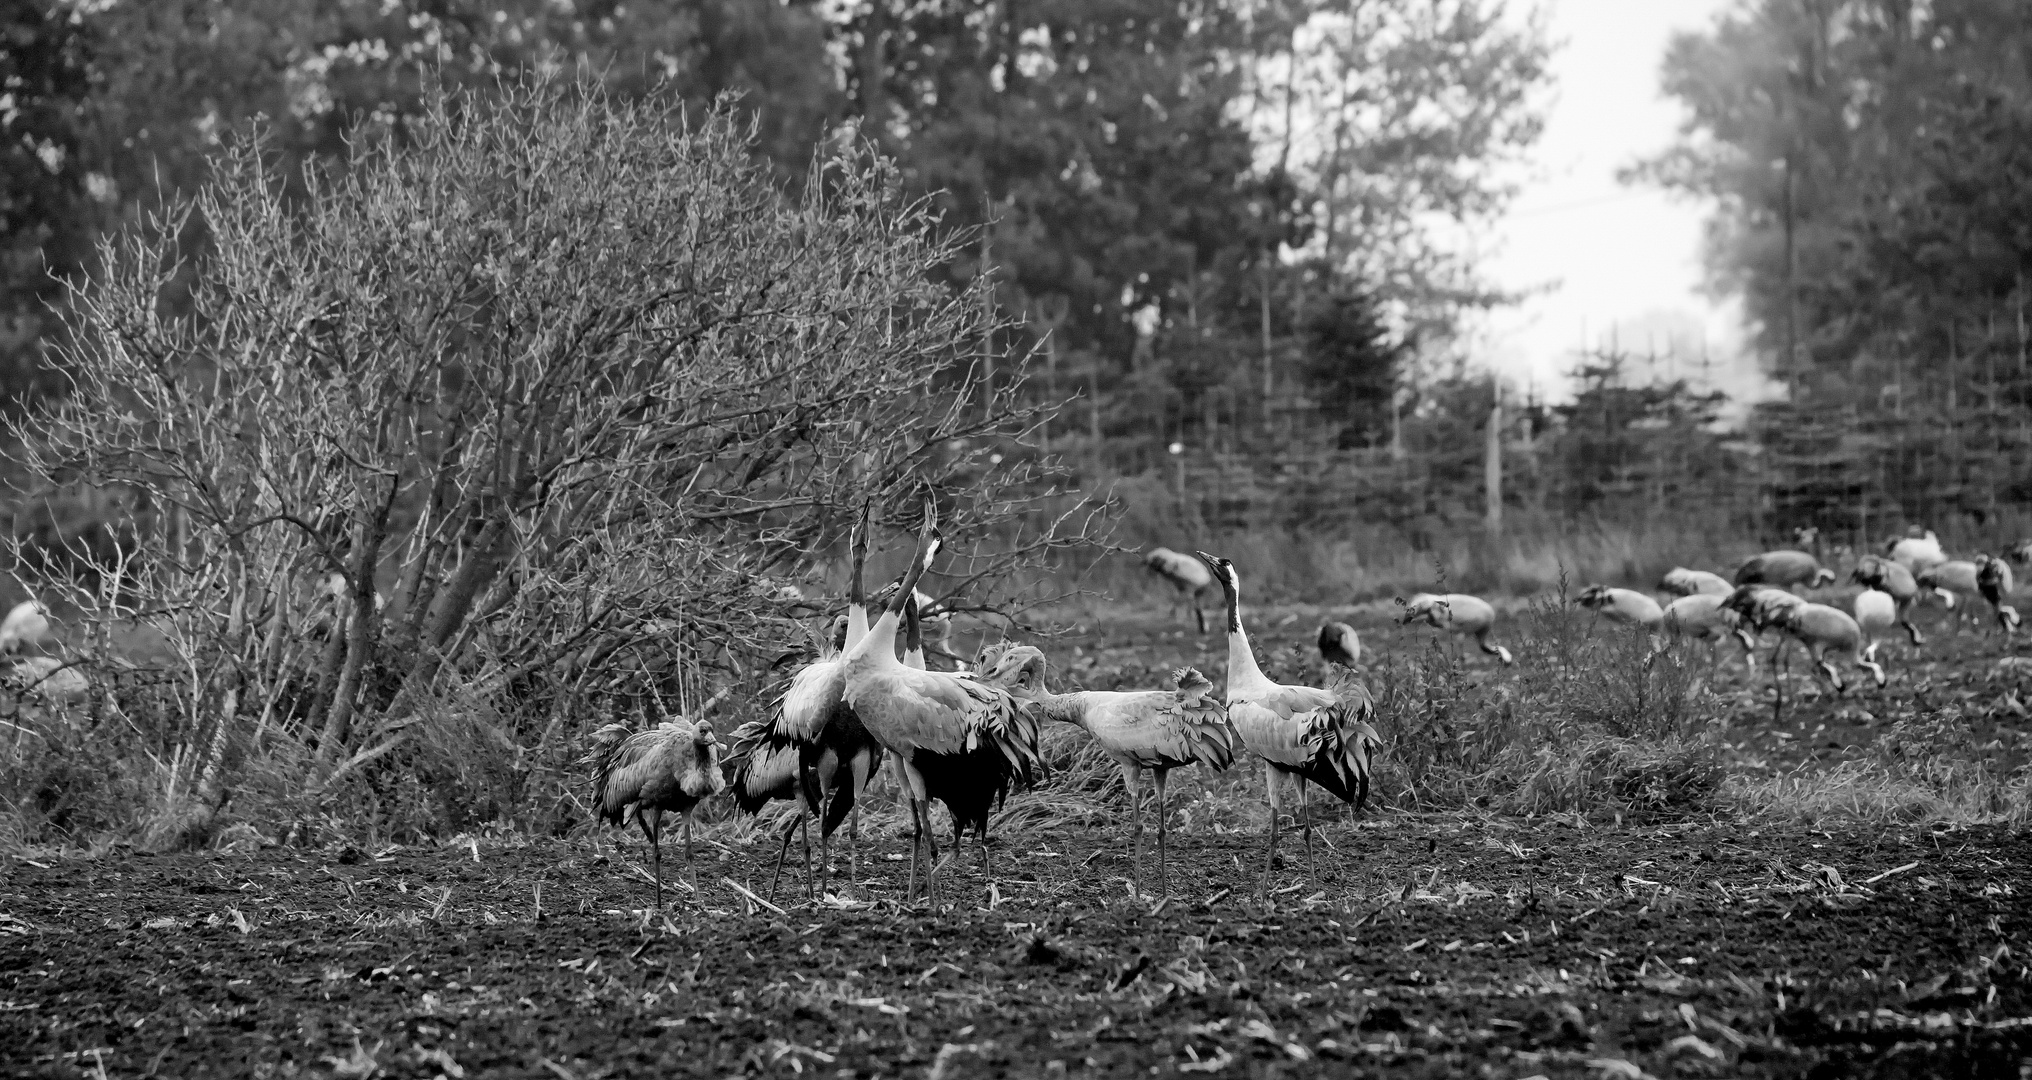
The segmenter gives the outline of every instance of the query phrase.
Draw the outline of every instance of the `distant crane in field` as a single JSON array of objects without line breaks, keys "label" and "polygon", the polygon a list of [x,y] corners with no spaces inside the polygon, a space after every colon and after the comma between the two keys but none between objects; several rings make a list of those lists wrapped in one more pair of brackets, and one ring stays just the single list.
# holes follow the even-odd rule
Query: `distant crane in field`
[{"label": "distant crane in field", "polygon": [[1911,613],[1918,600],[1919,587],[1914,576],[1905,565],[1891,559],[1877,556],[1863,556],[1850,575],[1854,582],[1889,594],[1897,605],[1899,621],[1915,646],[1924,644],[1924,639],[1911,619]]},{"label": "distant crane in field", "polygon": [[895,655],[896,633],[916,585],[939,549],[935,509],[928,504],[917,550],[900,588],[867,635],[844,655],[845,699],[871,735],[896,757],[913,817],[913,854],[907,893],[914,896],[920,854],[928,842],[932,851],[925,875],[927,898],[936,904],[936,843],[929,830],[931,800],[945,802],[959,830],[972,825],[981,837],[984,874],[990,872],[987,833],[989,811],[1014,783],[1028,783],[1040,765],[1037,722],[1003,690],[974,680],[907,667]]},{"label": "distant crane in field", "polygon": [[701,801],[723,791],[727,787],[720,760],[720,748],[711,724],[703,720],[694,723],[682,718],[630,735],[625,724],[609,724],[593,733],[590,758],[595,767],[593,801],[603,821],[622,827],[633,817],[652,845],[655,872],[657,909],[662,911],[660,851],[661,816],[667,811],[681,815],[687,873],[691,871],[691,811]]},{"label": "distant crane in field", "polygon": [[2007,602],[2014,591],[2014,574],[2006,560],[1980,553],[1976,558],[1978,591],[1991,606],[1994,617],[2007,636],[2014,634],[2020,623],[2018,612]]},{"label": "distant crane in field", "polygon": [[1417,593],[1408,600],[1400,597],[1396,601],[1403,609],[1397,619],[1398,624],[1407,624],[1418,621],[1450,633],[1475,638],[1482,652],[1497,656],[1505,666],[1514,663],[1513,656],[1507,648],[1491,643],[1489,639],[1495,616],[1494,608],[1481,598],[1463,594],[1443,594]]},{"label": "distant crane in field", "polygon": [[1664,611],[1651,596],[1633,590],[1609,587],[1597,584],[1584,589],[1575,600],[1578,605],[1595,611],[1600,616],[1618,624],[1654,629],[1664,621]]},{"label": "distant crane in field", "polygon": [[1881,688],[1887,681],[1884,669],[1868,655],[1864,635],[1856,619],[1846,612],[1831,606],[1808,602],[1789,606],[1775,615],[1775,625],[1802,643],[1817,666],[1838,693],[1845,690],[1845,684],[1827,655],[1831,649],[1847,655],[1853,663],[1869,672]]},{"label": "distant crane in field", "polygon": [[1142,850],[1141,773],[1150,769],[1155,788],[1160,889],[1168,897],[1166,782],[1171,769],[1198,764],[1220,771],[1233,763],[1235,736],[1222,705],[1211,697],[1211,683],[1193,667],[1174,670],[1175,691],[1094,691],[1052,694],[1045,688],[1046,658],[1036,647],[1018,645],[984,658],[983,669],[985,679],[1006,689],[1042,719],[1069,723],[1082,728],[1120,769],[1131,806],[1132,828],[1132,879],[1139,894],[1143,892],[1140,873]]},{"label": "distant crane in field", "polygon": [[0,654],[11,654],[55,644],[56,640],[51,630],[48,609],[38,600],[30,599],[14,606],[0,622]]},{"label": "distant crane in field", "polygon": [[1853,615],[1866,639],[1865,655],[1875,660],[1880,637],[1897,624],[1898,610],[1895,599],[1885,592],[1872,588],[1865,588],[1857,594],[1852,604]]},{"label": "distant crane in field", "polygon": [[1914,577],[1917,586],[1940,597],[1945,607],[1951,610],[1958,608],[1960,596],[1977,594],[1979,590],[1977,564],[1969,560],[1950,559],[1916,571]]},{"label": "distant crane in field", "polygon": [[1735,585],[1763,585],[1781,588],[1805,587],[1816,588],[1833,583],[1837,579],[1834,571],[1823,567],[1815,557],[1807,552],[1794,550],[1776,550],[1753,555],[1740,565],[1733,579]]},{"label": "distant crane in field", "polygon": [[1173,584],[1189,603],[1199,632],[1204,634],[1207,628],[1201,603],[1202,594],[1213,582],[1204,567],[1191,557],[1161,546],[1151,550],[1144,558],[1146,568]]},{"label": "distant crane in field", "polygon": [[1318,638],[1318,648],[1323,659],[1330,664],[1341,667],[1351,668],[1359,664],[1361,655],[1360,640],[1355,630],[1346,623],[1331,620],[1320,627]]},{"label": "distant crane in field", "polygon": [[1892,561],[1898,563],[1914,575],[1949,560],[1934,531],[1912,526],[1907,536],[1887,541],[1884,546],[1885,555]]},{"label": "distant crane in field", "polygon": [[2022,565],[2032,563],[2032,538],[2021,541],[2009,549],[2008,556],[2010,561]]},{"label": "distant crane in field", "polygon": [[1679,597],[1664,607],[1661,624],[1668,633],[1713,641],[1718,646],[1721,639],[1735,639],[1743,648],[1746,665],[1755,672],[1754,639],[1744,627],[1741,616],[1726,606],[1727,596],[1704,592]]},{"label": "distant crane in field", "polygon": [[1239,577],[1231,561],[1202,552],[1194,552],[1224,589],[1229,649],[1226,695],[1228,718],[1247,749],[1265,762],[1270,819],[1264,876],[1258,892],[1265,892],[1274,866],[1281,802],[1277,781],[1281,774],[1298,780],[1304,840],[1311,876],[1317,881],[1309,803],[1309,781],[1359,809],[1365,804],[1370,782],[1372,757],[1382,742],[1371,722],[1375,714],[1372,699],[1362,684],[1345,679],[1332,689],[1281,685],[1268,679],[1256,662],[1239,614]]},{"label": "distant crane in field", "polygon": [[1678,596],[1703,595],[1727,596],[1734,588],[1729,581],[1719,575],[1706,571],[1675,567],[1664,575],[1660,584],[1663,589]]},{"label": "distant crane in field", "polygon": [[830,642],[821,643],[821,657],[797,671],[772,716],[742,725],[732,734],[732,756],[739,762],[733,779],[737,807],[753,814],[772,800],[799,800],[800,814],[785,826],[770,889],[773,898],[793,832],[802,826],[807,830],[807,892],[811,891],[807,814],[816,813],[820,819],[820,890],[830,870],[829,839],[843,821],[851,822],[850,875],[858,879],[858,797],[881,763],[882,750],[845,701],[845,670],[841,657],[869,632],[863,584],[869,530],[865,505],[850,542],[852,563],[841,652],[830,652]]}]

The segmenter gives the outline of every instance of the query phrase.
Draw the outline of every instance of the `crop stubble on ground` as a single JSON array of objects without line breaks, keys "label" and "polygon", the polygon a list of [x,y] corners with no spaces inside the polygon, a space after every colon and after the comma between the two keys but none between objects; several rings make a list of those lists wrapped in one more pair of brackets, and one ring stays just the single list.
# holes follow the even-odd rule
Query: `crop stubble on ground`
[{"label": "crop stubble on ground", "polygon": [[[947,911],[898,910],[904,871],[895,840],[872,841],[848,906],[808,908],[788,881],[783,915],[752,905],[721,879],[762,887],[773,844],[699,844],[701,895],[675,891],[669,923],[647,918],[641,840],[475,844],[382,851],[265,849],[251,854],[154,856],[128,851],[9,864],[0,885],[0,1075],[606,1076],[611,1075],[1043,1076],[1189,1072],[1210,1075],[2017,1075],[2032,1053],[2032,1003],[2027,992],[2026,839],[1998,830],[1825,831],[1713,821],[1646,827],[1493,817],[1388,814],[1323,826],[1323,887],[1314,893],[1293,832],[1270,904],[1251,900],[1260,833],[1174,832],[1171,902],[1157,911],[1127,895],[1126,839],[1118,829],[1028,827],[998,841],[993,894],[969,855],[945,874]],[[1867,699],[1805,695],[1781,732],[1742,715],[1729,734],[1746,759],[1832,750],[1872,737]],[[1908,678],[1906,694],[1962,695],[1980,679],[1952,665]]]}]

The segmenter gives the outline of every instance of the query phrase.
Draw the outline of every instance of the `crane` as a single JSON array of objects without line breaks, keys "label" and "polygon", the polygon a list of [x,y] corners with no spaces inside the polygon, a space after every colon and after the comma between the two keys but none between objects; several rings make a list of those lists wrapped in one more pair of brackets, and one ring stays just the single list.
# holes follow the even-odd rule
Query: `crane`
[{"label": "crane", "polygon": [[1888,558],[1872,555],[1861,558],[1850,576],[1854,582],[1889,594],[1896,603],[1900,625],[1905,628],[1914,646],[1924,644],[1924,639],[1911,620],[1911,613],[1917,602],[1919,587],[1913,573],[1903,564]]},{"label": "crane", "polygon": [[1652,597],[1630,589],[1614,588],[1597,584],[1584,589],[1576,599],[1576,603],[1613,622],[1650,629],[1656,629],[1664,619],[1663,609]]},{"label": "crane", "polygon": [[50,625],[48,609],[39,601],[32,599],[14,605],[0,622],[0,654],[9,654],[56,643]]},{"label": "crane", "polygon": [[1676,567],[1663,576],[1660,586],[1667,591],[1679,596],[1699,595],[1706,594],[1725,596],[1734,589],[1727,579],[1710,572]]},{"label": "crane", "polygon": [[1346,623],[1331,620],[1320,627],[1318,638],[1318,648],[1323,659],[1330,664],[1351,668],[1360,663],[1361,645],[1356,631]]},{"label": "crane", "polygon": [[914,897],[921,850],[929,843],[932,852],[925,870],[926,897],[936,906],[936,845],[928,830],[931,800],[944,802],[955,818],[956,832],[972,825],[981,838],[984,873],[989,871],[987,828],[990,809],[1015,783],[1027,784],[1040,765],[1037,722],[1004,690],[979,681],[907,667],[895,654],[896,632],[918,582],[939,549],[935,507],[927,505],[917,551],[900,587],[867,635],[844,654],[845,699],[871,735],[895,756],[914,818],[912,862],[906,893]]},{"label": "crane", "polygon": [[770,890],[774,894],[793,831],[806,828],[807,892],[811,889],[807,813],[820,816],[820,891],[830,870],[830,838],[844,820],[851,825],[850,875],[858,879],[858,796],[881,763],[882,751],[844,699],[845,677],[842,654],[868,634],[868,619],[863,587],[869,527],[866,503],[851,538],[851,568],[844,628],[837,652],[821,641],[819,658],[796,672],[772,716],[743,725],[732,734],[732,756],[738,760],[734,781],[737,808],[754,814],[770,801],[797,799],[800,813],[785,826]]},{"label": "crane", "polygon": [[1258,892],[1265,891],[1274,864],[1281,800],[1276,782],[1281,774],[1298,780],[1306,851],[1313,879],[1318,880],[1313,852],[1308,780],[1359,809],[1365,804],[1370,784],[1372,758],[1382,740],[1370,722],[1375,710],[1368,691],[1360,683],[1344,679],[1333,689],[1281,685],[1270,680],[1259,668],[1240,619],[1238,574],[1230,560],[1196,551],[1223,589],[1226,598],[1229,651],[1226,698],[1229,719],[1247,749],[1266,762],[1267,797],[1271,809],[1264,877]]},{"label": "crane", "polygon": [[1397,620],[1400,625],[1422,620],[1428,625],[1454,634],[1475,637],[1482,652],[1497,656],[1505,666],[1515,662],[1509,650],[1488,640],[1495,616],[1493,607],[1480,598],[1463,594],[1443,594],[1418,593],[1408,600],[1400,597],[1395,600],[1404,609]]},{"label": "crane", "polygon": [[2014,576],[2009,564],[2003,559],[1980,553],[1976,558],[1978,591],[1991,606],[1995,617],[2009,638],[2019,626],[2019,616],[2014,607],[2007,603],[2014,590]]},{"label": "crane", "polygon": [[1143,892],[1140,872],[1142,853],[1141,773],[1147,768],[1152,775],[1156,800],[1160,889],[1168,897],[1166,786],[1169,770],[1199,764],[1222,772],[1232,763],[1236,737],[1222,705],[1211,697],[1211,683],[1191,666],[1172,671],[1176,691],[1086,691],[1054,695],[1045,688],[1047,662],[1041,650],[1020,644],[984,656],[985,679],[1005,688],[1040,719],[1068,723],[1082,728],[1120,769],[1131,806],[1132,879],[1139,895]]},{"label": "crane", "polygon": [[1880,636],[1888,632],[1897,622],[1898,612],[1896,601],[1888,594],[1874,588],[1866,588],[1857,594],[1853,602],[1853,615],[1866,639],[1865,655],[1870,659],[1875,660]]},{"label": "crane", "polygon": [[1935,533],[1931,530],[1922,530],[1916,525],[1908,529],[1907,535],[1887,541],[1884,546],[1885,555],[1891,560],[1900,564],[1914,575],[1949,560]]},{"label": "crane", "polygon": [[1204,567],[1192,558],[1161,546],[1151,550],[1144,558],[1144,564],[1147,569],[1173,584],[1180,593],[1187,597],[1199,632],[1204,634],[1207,629],[1200,597],[1213,582]]},{"label": "crane", "polygon": [[1835,571],[1825,568],[1811,553],[1795,550],[1776,550],[1753,555],[1739,566],[1734,577],[1734,585],[1764,585],[1782,588],[1803,586],[1815,589],[1836,581]]},{"label": "crane", "polygon": [[1725,606],[1727,596],[1704,592],[1682,595],[1663,608],[1662,625],[1669,633],[1714,641],[1717,646],[1722,638],[1733,638],[1743,647],[1745,663],[1754,673],[1754,640],[1744,628],[1741,615]]},{"label": "crane", "polygon": [[662,911],[660,851],[661,817],[667,811],[681,815],[687,873],[691,868],[691,812],[698,803],[724,790],[727,782],[721,767],[720,748],[711,723],[678,718],[630,735],[625,724],[613,723],[594,731],[589,759],[595,765],[593,802],[603,821],[622,827],[633,817],[653,846],[657,909]]}]

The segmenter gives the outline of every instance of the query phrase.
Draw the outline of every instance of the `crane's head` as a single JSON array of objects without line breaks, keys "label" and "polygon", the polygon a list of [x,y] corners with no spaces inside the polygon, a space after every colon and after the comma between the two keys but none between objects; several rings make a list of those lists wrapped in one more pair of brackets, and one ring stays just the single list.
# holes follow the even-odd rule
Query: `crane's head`
[{"label": "crane's head", "polygon": [[1407,600],[1401,596],[1394,599],[1403,610],[1396,620],[1400,624],[1406,624],[1423,619],[1434,627],[1442,627],[1451,617],[1451,604],[1442,597],[1427,593],[1418,593]]},{"label": "crane's head", "polygon": [[1222,583],[1224,590],[1233,595],[1239,592],[1239,579],[1231,560],[1196,550],[1192,553],[1201,562],[1207,566],[1215,578]]},{"label": "crane's head", "polygon": [[983,681],[1008,691],[1013,695],[1023,698],[1043,693],[1047,661],[1040,649],[1026,645],[992,646],[983,652],[980,665],[980,676]]},{"label": "crane's head", "polygon": [[1819,567],[1809,583],[1809,587],[1818,588],[1832,585],[1837,579],[1836,572],[1826,567]]},{"label": "crane's head", "polygon": [[1592,609],[1597,609],[1609,605],[1613,598],[1609,587],[1599,584],[1593,584],[1584,589],[1577,597],[1575,602],[1580,606]]}]

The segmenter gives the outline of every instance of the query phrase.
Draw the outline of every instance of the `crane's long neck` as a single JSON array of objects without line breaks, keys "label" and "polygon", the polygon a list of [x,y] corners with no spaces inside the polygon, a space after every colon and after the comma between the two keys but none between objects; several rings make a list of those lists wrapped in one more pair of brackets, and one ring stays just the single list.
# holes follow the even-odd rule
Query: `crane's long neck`
[{"label": "crane's long neck", "polygon": [[1229,654],[1227,677],[1228,694],[1231,701],[1238,687],[1247,688],[1268,682],[1257,663],[1242,623],[1239,610],[1238,583],[1228,574],[1223,574],[1221,580],[1227,604],[1227,623]]},{"label": "crane's long neck", "polygon": [[861,520],[858,524],[851,543],[852,561],[848,600],[846,637],[844,647],[850,651],[869,631],[869,622],[864,590],[864,571],[867,543],[867,507],[864,503]]},{"label": "crane's long neck", "polygon": [[1087,697],[1084,693],[1056,694],[1041,691],[1029,696],[1021,696],[1017,698],[1034,710],[1040,719],[1068,723],[1086,728],[1086,715]]},{"label": "crane's long neck", "polygon": [[906,602],[905,611],[905,637],[903,661],[904,666],[922,670],[926,668],[922,639],[920,610],[913,594]]}]

